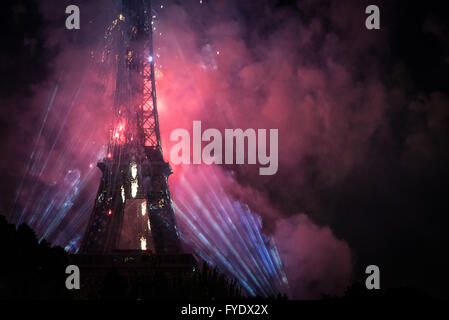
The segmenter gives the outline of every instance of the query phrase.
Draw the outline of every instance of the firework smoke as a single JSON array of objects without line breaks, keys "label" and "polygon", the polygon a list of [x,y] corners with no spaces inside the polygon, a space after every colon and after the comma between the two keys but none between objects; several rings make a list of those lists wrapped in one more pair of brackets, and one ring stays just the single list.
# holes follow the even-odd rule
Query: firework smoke
[{"label": "firework smoke", "polygon": [[[442,133],[447,133],[448,97],[440,92],[412,94],[404,68],[396,65],[387,71],[388,54],[384,30],[368,34],[363,24],[365,3],[317,1],[297,1],[297,11],[276,6],[270,1],[183,1],[182,5],[164,1],[164,7],[155,1],[155,62],[157,70],[157,89],[162,141],[166,159],[172,145],[168,139],[171,131],[177,128],[191,129],[192,121],[200,119],[205,128],[248,128],[279,129],[279,172],[273,177],[260,177],[256,166],[233,166],[213,167],[173,166],[174,174],[169,180],[182,234],[189,240],[191,249],[238,278],[256,292],[267,293],[284,288],[278,277],[284,270],[288,279],[291,296],[302,298],[341,293],[350,281],[354,260],[342,234],[366,256],[379,250],[376,245],[377,230],[386,228],[394,235],[396,226],[388,224],[390,214],[396,214],[397,204],[381,218],[375,203],[359,204],[359,195],[371,200],[373,184],[376,193],[390,183],[390,173],[403,172],[394,178],[392,190],[401,189],[394,182],[427,166],[429,159],[436,159],[440,168],[448,158]],[[109,1],[79,2],[82,15],[81,30],[73,33],[64,29],[64,8],[70,1],[33,1],[6,14],[12,25],[25,18],[35,21],[35,29],[25,32],[24,52],[44,52],[34,62],[41,67],[35,70],[23,70],[17,63],[10,84],[23,89],[11,94],[2,88],[2,153],[10,155],[0,164],[4,175],[2,208],[13,222],[28,222],[40,237],[76,252],[92,207],[101,173],[94,166],[103,156],[109,128],[115,77],[111,59],[103,56],[108,45],[105,33],[117,13]],[[257,251],[244,258],[246,239],[251,234],[274,239],[283,267],[275,276],[269,276],[269,264],[277,268],[274,252],[265,261]],[[227,211],[233,215],[242,239],[231,245],[215,233],[213,221],[221,218],[212,202],[230,204]],[[406,114],[400,135],[395,133],[392,124],[397,118],[397,114]],[[228,267],[230,256],[244,264],[237,270]],[[263,238],[261,242],[250,242],[255,250],[270,247]],[[194,236],[194,228],[206,228],[201,232],[210,245]],[[221,260],[211,248],[225,249],[228,255]],[[384,163],[389,156],[379,157],[377,153],[390,154],[394,164],[391,168]],[[438,35],[434,24],[428,22],[426,32]],[[253,224],[242,222],[241,218],[254,219]],[[269,285],[262,285],[263,277],[267,277]],[[216,224],[225,230],[230,224]],[[421,234],[421,225],[412,232]],[[203,179],[209,172],[213,180]],[[410,185],[420,184],[412,179]]]}]

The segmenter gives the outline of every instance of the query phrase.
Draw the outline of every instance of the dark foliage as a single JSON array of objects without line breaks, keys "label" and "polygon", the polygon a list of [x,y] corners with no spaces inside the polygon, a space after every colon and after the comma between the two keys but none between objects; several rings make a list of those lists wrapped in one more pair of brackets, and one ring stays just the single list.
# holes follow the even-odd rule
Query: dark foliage
[{"label": "dark foliage", "polygon": [[68,258],[66,253],[61,247],[51,247],[49,243],[44,240],[38,242],[35,234],[33,230],[25,224],[21,224],[17,229],[14,225],[8,223],[4,217],[0,215],[0,252],[1,256],[0,271],[0,298],[5,299],[11,298],[30,299],[66,299],[71,298],[71,292],[66,289],[65,284],[65,268],[68,264]]},{"label": "dark foliage", "polygon": [[84,284],[81,280],[81,290],[68,290],[65,286],[66,277],[65,270],[70,263],[69,255],[59,246],[51,247],[49,243],[44,240],[38,242],[34,231],[24,223],[17,228],[12,224],[8,223],[4,217],[0,215],[0,254],[2,258],[0,265],[0,299],[128,299],[132,300],[141,299],[193,299],[210,300],[244,298],[236,281],[231,281],[217,270],[211,268],[205,263],[202,269],[187,276],[168,277],[162,274],[146,275],[121,275],[115,269],[111,269],[94,284]]},{"label": "dark foliage", "polygon": [[187,276],[182,276],[168,277],[164,274],[140,275],[122,275],[115,269],[109,270],[104,279],[100,289],[96,291],[95,284],[82,288],[76,298],[102,299],[111,300],[117,299],[136,300],[213,300],[236,299],[244,298],[236,281],[231,281],[226,277],[215,269],[211,268],[205,263],[202,270]]},{"label": "dark foliage", "polygon": [[[51,247],[49,243],[44,240],[38,242],[34,231],[24,223],[16,228],[0,215],[0,253],[1,257],[0,270],[0,299],[50,299],[129,300],[214,300],[247,299],[235,279],[230,280],[216,269],[211,267],[204,263],[201,269],[188,275],[180,275],[169,277],[165,274],[144,275],[140,274],[123,275],[113,268],[109,269],[104,276],[99,276],[98,281],[87,283],[81,282],[81,290],[68,290],[65,286],[66,275],[65,270],[70,263],[70,257],[60,246]],[[367,290],[363,284],[357,282],[348,287],[343,297],[322,296],[322,300],[329,301],[392,300],[401,300],[430,299],[430,297],[413,289],[403,288],[384,290]],[[287,296],[279,294],[264,300],[287,300]],[[262,299],[256,296],[255,300]]]}]

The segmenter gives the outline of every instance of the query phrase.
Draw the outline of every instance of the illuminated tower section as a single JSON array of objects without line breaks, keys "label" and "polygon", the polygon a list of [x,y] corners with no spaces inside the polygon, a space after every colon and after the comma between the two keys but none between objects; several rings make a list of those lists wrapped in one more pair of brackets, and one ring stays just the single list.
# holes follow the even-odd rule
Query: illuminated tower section
[{"label": "illuminated tower section", "polygon": [[117,64],[117,76],[113,112],[114,116],[106,158],[98,163],[102,176],[94,206],[80,250],[81,253],[94,253],[105,254],[120,250],[136,250],[151,251],[157,254],[178,254],[182,251],[174,213],[171,202],[167,179],[172,172],[168,163],[163,160],[157,110],[152,38],[152,14],[149,0],[123,0],[121,13],[115,21],[115,60]]}]

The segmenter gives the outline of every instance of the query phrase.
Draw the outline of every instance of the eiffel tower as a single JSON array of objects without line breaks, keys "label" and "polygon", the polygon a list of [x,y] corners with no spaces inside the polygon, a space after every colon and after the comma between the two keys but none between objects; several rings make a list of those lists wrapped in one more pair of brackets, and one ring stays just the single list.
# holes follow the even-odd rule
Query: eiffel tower
[{"label": "eiffel tower", "polygon": [[139,251],[163,255],[183,254],[167,181],[168,177],[172,172],[169,164],[164,161],[161,145],[157,107],[152,34],[152,14],[150,0],[122,0],[122,10],[115,22],[117,28],[116,51],[117,75],[113,111],[113,117],[106,157],[96,165],[102,170],[102,177],[95,202],[79,252],[83,254],[101,254],[105,255],[120,251]]}]

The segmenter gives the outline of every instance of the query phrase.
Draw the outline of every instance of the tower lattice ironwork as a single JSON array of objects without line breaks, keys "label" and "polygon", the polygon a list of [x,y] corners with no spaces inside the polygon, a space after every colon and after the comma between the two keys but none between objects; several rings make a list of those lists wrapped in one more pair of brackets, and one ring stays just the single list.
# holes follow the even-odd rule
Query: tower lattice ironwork
[{"label": "tower lattice ironwork", "polygon": [[94,206],[80,250],[81,253],[109,253],[119,250],[145,250],[160,254],[178,254],[182,251],[174,213],[171,202],[167,179],[172,172],[168,163],[163,160],[158,119],[155,80],[155,69],[153,56],[152,25],[152,12],[149,0],[122,0],[122,10],[116,21],[117,33],[115,59],[117,66],[117,75],[113,111],[113,123],[106,157],[97,164],[103,173]]}]

